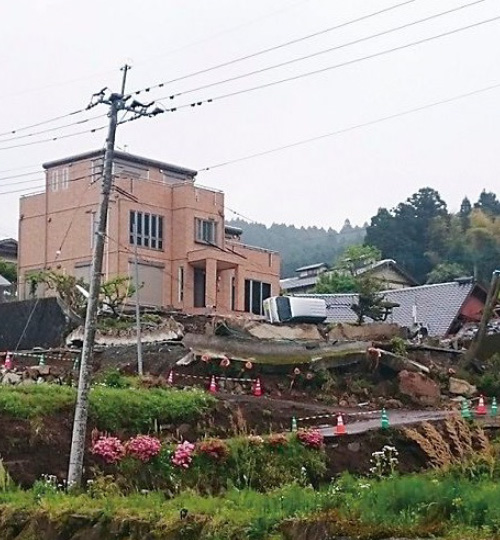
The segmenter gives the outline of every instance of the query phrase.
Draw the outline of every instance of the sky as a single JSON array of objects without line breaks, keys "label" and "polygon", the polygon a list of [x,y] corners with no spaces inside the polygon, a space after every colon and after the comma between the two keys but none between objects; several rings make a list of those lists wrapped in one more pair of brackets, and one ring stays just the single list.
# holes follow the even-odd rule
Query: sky
[{"label": "sky", "polygon": [[[474,202],[483,188],[500,194],[500,4],[499,0],[253,0],[107,0],[18,0],[2,3],[0,17],[0,205],[0,237],[17,237],[19,197],[43,189],[42,163],[104,146],[106,129],[89,133],[90,128],[106,126],[106,116],[75,125],[68,124],[107,114],[106,105],[33,128],[10,132],[85,108],[92,94],[104,87],[120,91],[121,67],[128,62],[127,92],[164,84],[136,97],[145,101],[157,100],[164,108],[179,107],[178,111],[119,125],[116,142],[118,149],[198,170],[197,183],[223,190],[226,195],[226,218],[241,216],[257,222],[340,228],[347,217],[354,226],[370,220],[380,207],[393,207],[424,186],[436,188],[454,212],[466,194]],[[301,40],[203,74],[185,76],[295,40]],[[331,51],[227,82],[222,81],[326,50]],[[426,39],[494,18],[498,19],[438,38]],[[296,76],[296,79],[253,90],[249,89]],[[473,92],[469,96],[431,107],[427,106]],[[362,39],[412,23],[404,28],[368,39]],[[181,106],[202,101],[201,107]]]}]

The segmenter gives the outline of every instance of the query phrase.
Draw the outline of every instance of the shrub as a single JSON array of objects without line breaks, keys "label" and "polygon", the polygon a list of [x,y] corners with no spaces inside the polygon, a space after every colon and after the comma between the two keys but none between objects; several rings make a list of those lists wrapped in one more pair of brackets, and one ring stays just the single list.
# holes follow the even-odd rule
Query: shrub
[{"label": "shrub", "polygon": [[225,461],[229,454],[229,449],[226,443],[222,440],[215,438],[211,438],[213,439],[208,439],[199,443],[196,448],[198,453],[203,454],[214,460],[219,461]]},{"label": "shrub", "polygon": [[126,454],[126,449],[122,442],[117,437],[101,436],[93,444],[91,448],[91,453],[102,458],[106,463],[111,464],[119,462]]},{"label": "shrub", "polygon": [[269,446],[275,448],[280,448],[284,447],[288,445],[288,439],[286,435],[282,433],[277,433],[279,434],[272,434],[268,437],[266,441]]},{"label": "shrub", "polygon": [[297,437],[299,441],[307,447],[319,449],[323,446],[324,436],[319,430],[315,429],[300,429],[297,433]]},{"label": "shrub", "polygon": [[161,443],[157,438],[145,435],[138,435],[127,442],[125,446],[127,454],[145,463],[151,460],[154,456],[158,455],[161,449]]},{"label": "shrub", "polygon": [[192,461],[192,455],[196,446],[188,441],[185,441],[179,444],[178,444],[174,453],[171,460],[174,465],[185,469],[189,468]]}]

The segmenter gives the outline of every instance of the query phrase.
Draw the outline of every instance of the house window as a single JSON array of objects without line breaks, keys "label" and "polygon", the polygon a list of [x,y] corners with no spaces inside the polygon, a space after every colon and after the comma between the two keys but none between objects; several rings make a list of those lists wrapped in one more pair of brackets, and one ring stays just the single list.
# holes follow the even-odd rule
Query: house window
[{"label": "house window", "polygon": [[147,213],[135,211],[130,211],[129,230],[129,243],[133,245],[136,243],[134,238],[137,238],[137,246],[161,250],[163,249],[163,216]]},{"label": "house window", "polygon": [[50,171],[49,178],[49,185],[52,192],[56,192],[62,189],[68,189],[69,185],[69,169],[66,167],[64,168]]},{"label": "house window", "polygon": [[181,304],[184,300],[184,268],[185,267],[181,266],[178,269],[178,300]]},{"label": "house window", "polygon": [[217,244],[217,222],[213,220],[204,220],[206,219],[195,218],[195,240],[199,242],[211,244]]},{"label": "house window", "polygon": [[245,311],[251,313],[258,315],[264,315],[263,306],[263,300],[271,296],[271,285],[268,283],[246,279],[245,282]]}]

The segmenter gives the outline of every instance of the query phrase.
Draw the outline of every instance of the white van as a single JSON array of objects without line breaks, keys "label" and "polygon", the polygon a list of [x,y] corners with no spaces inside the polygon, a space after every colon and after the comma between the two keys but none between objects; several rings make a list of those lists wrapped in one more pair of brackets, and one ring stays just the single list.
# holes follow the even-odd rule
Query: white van
[{"label": "white van", "polygon": [[319,323],[324,322],[327,316],[326,311],[326,304],[323,299],[313,298],[307,298],[288,296],[276,296],[267,298],[263,302],[264,315],[269,323],[290,323],[294,322],[313,323]]}]

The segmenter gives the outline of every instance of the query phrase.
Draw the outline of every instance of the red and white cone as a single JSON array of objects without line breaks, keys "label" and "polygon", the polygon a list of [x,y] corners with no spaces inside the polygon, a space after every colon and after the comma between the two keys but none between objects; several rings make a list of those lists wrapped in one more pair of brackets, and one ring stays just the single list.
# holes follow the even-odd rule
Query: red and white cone
[{"label": "red and white cone", "polygon": [[212,376],[211,379],[209,388],[209,392],[212,393],[217,393],[217,388],[216,383],[215,376]]},{"label": "red and white cone", "polygon": [[337,417],[337,425],[335,429],[335,434],[337,435],[341,435],[346,434],[346,429],[343,420],[342,414],[340,412]]},{"label": "red and white cone", "polygon": [[167,382],[169,385],[173,385],[173,370],[170,370],[167,380]]},{"label": "red and white cone", "polygon": [[10,352],[7,352],[4,364],[4,368],[7,370],[11,370],[13,367],[13,365],[12,356]]},{"label": "red and white cone", "polygon": [[479,415],[485,415],[487,414],[487,410],[485,404],[484,398],[482,395],[479,397],[479,401],[476,410],[476,414]]},{"label": "red and white cone", "polygon": [[260,378],[257,378],[253,389],[253,395],[257,397],[263,396],[262,395],[262,389],[260,381]]}]

